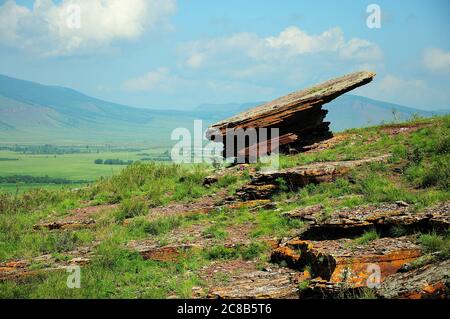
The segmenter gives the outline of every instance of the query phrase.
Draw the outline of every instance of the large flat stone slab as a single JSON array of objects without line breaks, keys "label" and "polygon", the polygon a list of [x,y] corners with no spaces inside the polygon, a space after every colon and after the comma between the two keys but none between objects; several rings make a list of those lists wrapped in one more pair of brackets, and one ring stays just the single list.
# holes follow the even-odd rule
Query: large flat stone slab
[{"label": "large flat stone slab", "polygon": [[[286,151],[293,148],[298,150],[321,141],[331,138],[332,134],[329,130],[329,122],[324,122],[327,112],[322,106],[343,94],[372,81],[376,73],[361,71],[330,80],[303,90],[295,92],[236,115],[212,125],[207,132],[207,137],[213,140],[218,137],[213,135],[219,133],[225,145],[229,144],[225,137],[229,129],[244,129],[279,128],[278,144],[282,146],[281,151]],[[244,145],[239,149],[235,148],[233,154],[243,156],[242,152],[248,156],[253,152],[259,154],[257,150],[251,150],[259,143],[256,148],[265,147],[263,142],[275,138],[268,136],[262,138],[258,131],[258,142],[248,145]],[[271,145],[269,150],[265,149],[264,153],[272,150]]]}]

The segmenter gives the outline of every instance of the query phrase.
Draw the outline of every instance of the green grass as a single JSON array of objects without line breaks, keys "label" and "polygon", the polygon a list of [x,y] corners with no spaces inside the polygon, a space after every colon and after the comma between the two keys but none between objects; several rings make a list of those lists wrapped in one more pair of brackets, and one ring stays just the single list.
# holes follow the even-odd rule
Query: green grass
[{"label": "green grass", "polygon": [[[0,282],[0,298],[166,298],[170,296],[189,298],[192,287],[204,284],[195,273],[212,262],[237,259],[258,261],[262,266],[271,251],[263,239],[279,239],[297,234],[305,225],[301,222],[284,217],[283,213],[292,209],[319,204],[324,206],[323,220],[328,218],[333,211],[340,208],[402,200],[419,209],[450,199],[448,183],[448,144],[450,116],[420,121],[431,125],[409,135],[388,136],[380,127],[349,131],[357,137],[334,148],[317,153],[281,157],[281,166],[286,167],[320,161],[354,159],[380,155],[388,152],[393,155],[388,163],[361,167],[351,172],[351,179],[341,177],[332,183],[312,184],[293,192],[279,181],[283,191],[274,198],[278,209],[262,209],[258,210],[219,208],[207,214],[197,214],[182,216],[165,216],[149,219],[149,209],[174,202],[187,203],[207,195],[213,195],[225,188],[229,196],[248,179],[248,173],[241,177],[225,175],[214,185],[207,187],[202,186],[204,177],[212,173],[211,167],[204,165],[177,165],[166,163],[136,163],[128,167],[97,165],[93,164],[94,158],[108,158],[135,159],[124,155],[83,154],[48,156],[34,156],[0,153],[0,157],[20,157],[18,161],[0,163],[0,175],[12,174],[60,177],[71,179],[98,179],[90,185],[80,188],[46,186],[46,188],[16,191],[15,185],[8,185],[9,192],[0,193],[0,262],[38,256],[49,253],[59,260],[67,260],[69,251],[101,242],[95,249],[95,258],[89,265],[82,267],[82,289],[67,289],[66,284],[67,274],[63,272],[50,273],[18,282]],[[193,250],[175,262],[166,263],[143,260],[139,254],[125,248],[131,239],[148,239],[163,243],[171,243],[170,232],[184,231],[194,223],[205,226],[202,236],[213,239],[214,245],[200,252]],[[72,209],[86,205],[118,203],[118,209],[96,216],[97,223],[89,229],[66,231],[33,230],[33,225],[44,220],[54,220],[67,216]],[[447,234],[418,234],[418,241],[427,253],[440,252],[448,259],[449,239]],[[250,232],[251,244],[229,247],[225,245],[231,227],[243,227]],[[378,233],[371,231],[354,240],[352,244],[365,245],[378,238]],[[368,291],[354,297],[373,298],[372,292]],[[399,228],[393,232],[400,237],[405,231]],[[36,263],[32,268],[40,270],[41,264]],[[401,169],[402,173],[394,172],[393,166]]]},{"label": "green grass", "polygon": [[[208,188],[202,187],[203,177],[210,173],[207,167],[191,167],[168,164],[145,164],[137,163],[126,168],[119,174],[107,179],[101,179],[92,186],[74,191],[69,189],[53,190],[38,189],[16,194],[0,193],[0,259],[5,260],[13,258],[37,256],[45,251],[49,250],[52,233],[44,230],[40,231],[33,231],[33,225],[48,218],[51,214],[53,220],[66,214],[70,210],[80,206],[89,201],[96,204],[109,203],[120,203],[118,210],[112,214],[112,218],[104,220],[102,225],[97,227],[91,237],[102,237],[110,231],[112,227],[122,227],[119,223],[127,218],[134,218],[147,213],[148,207],[155,206],[159,203],[168,203],[172,201],[190,201],[197,197],[217,191],[214,187]],[[177,218],[170,217],[150,222],[142,219],[139,227],[142,231],[139,235],[159,235],[179,226],[180,222]],[[77,242],[78,247],[82,244],[89,244],[93,239],[88,237],[83,241]],[[157,193],[151,191],[155,187],[159,187],[161,191]],[[140,232],[134,231],[134,235]]]},{"label": "green grass", "polygon": [[224,225],[213,224],[203,231],[202,235],[206,237],[217,239],[223,239],[221,240],[228,238],[228,234],[225,230],[225,229]]},{"label": "green grass", "polygon": [[237,245],[233,247],[228,247],[217,245],[212,247],[206,251],[206,255],[207,259],[212,260],[228,260],[241,258],[245,260],[249,260],[253,259],[258,258],[269,250],[267,245],[261,243],[253,242],[247,246],[241,245]]},{"label": "green grass", "polygon": [[133,198],[135,199],[125,199],[120,205],[119,209],[116,213],[116,220],[120,222],[124,221],[126,219],[135,217],[146,214],[148,211],[148,207],[145,201],[141,200],[143,199]]},{"label": "green grass", "polygon": [[375,240],[379,238],[379,236],[377,232],[375,231],[367,231],[362,235],[354,240],[354,244],[359,245],[366,245]]},{"label": "green grass", "polygon": [[48,190],[54,190],[56,191],[66,189],[74,189],[84,187],[86,187],[86,184],[74,184],[66,185],[48,184],[36,183],[26,184],[22,183],[16,184],[4,183],[0,183],[0,192],[11,193],[11,194],[22,193],[27,192],[31,190],[41,189]]},{"label": "green grass", "polygon": [[181,219],[177,217],[165,217],[154,221],[144,223],[143,228],[146,233],[153,235],[160,235],[165,234],[178,227],[181,225]]},{"label": "green grass", "polygon": [[121,171],[124,167],[120,165],[98,165],[94,164],[95,159],[102,158],[119,158],[125,160],[138,160],[140,157],[136,153],[122,152],[111,152],[76,154],[52,155],[33,155],[16,153],[8,151],[0,151],[0,157],[14,156],[20,160],[12,162],[3,162],[0,166],[0,176],[23,175],[60,177],[75,180],[94,180],[102,176],[111,176]]},{"label": "green grass", "polygon": [[417,149],[416,153],[420,156],[419,160],[423,159],[427,160],[427,157],[432,154],[448,154],[449,144],[450,116],[442,116],[429,119],[416,119],[403,124],[411,126],[418,125],[431,125],[428,127],[424,127],[408,136],[401,134],[391,136],[381,130],[390,126],[379,126],[360,129],[353,129],[343,132],[354,137],[344,140],[333,148],[328,149],[315,153],[300,153],[296,155],[280,155],[280,167],[285,168],[317,162],[333,161],[340,160],[353,160],[390,153],[394,154],[393,161],[398,161],[409,158],[410,160],[413,149]]},{"label": "green grass", "polygon": [[432,253],[435,252],[441,252],[446,258],[450,258],[450,237],[448,234],[445,236],[434,233],[428,234],[422,234],[419,238],[419,242],[422,246],[426,252]]},{"label": "green grass", "polygon": [[290,230],[299,230],[303,227],[303,223],[297,220],[290,219],[283,217],[280,212],[267,210],[265,211],[260,211],[256,216],[255,221],[257,225],[255,229],[252,233],[252,236],[256,238],[263,236],[275,236],[281,238],[290,232]]},{"label": "green grass", "polygon": [[[54,178],[62,178],[72,180],[94,181],[102,177],[109,177],[117,174],[127,166],[121,165],[97,165],[93,162],[99,158],[118,158],[122,160],[129,160],[138,161],[144,156],[138,155],[144,153],[155,153],[155,150],[148,150],[132,152],[113,151],[109,152],[104,151],[99,153],[82,153],[55,155],[36,155],[24,154],[0,150],[0,157],[5,158],[13,157],[19,159],[16,161],[2,161],[0,165],[0,176],[26,175],[39,177],[48,176]],[[49,188],[54,189],[62,187],[58,185],[27,184],[19,183],[18,185],[12,184],[0,184],[0,191],[15,192],[18,187],[21,192],[31,188]],[[80,185],[70,185],[71,189]]]},{"label": "green grass", "polygon": [[140,255],[122,248],[113,242],[105,242],[97,250],[99,257],[93,260],[91,264],[82,268],[81,273],[81,289],[68,289],[66,285],[67,274],[63,271],[31,279],[24,282],[9,282],[1,283],[0,298],[128,298],[166,298],[172,295],[182,298],[190,298],[192,286],[199,285],[199,280],[192,272],[204,263],[197,255],[189,255],[184,259],[178,262],[162,263],[143,260]]}]

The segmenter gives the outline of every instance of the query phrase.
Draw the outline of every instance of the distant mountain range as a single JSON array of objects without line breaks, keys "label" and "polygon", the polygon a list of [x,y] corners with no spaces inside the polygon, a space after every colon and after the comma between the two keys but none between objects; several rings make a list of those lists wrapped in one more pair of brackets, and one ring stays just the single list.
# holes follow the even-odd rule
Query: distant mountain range
[{"label": "distant mountain range", "polygon": [[[179,127],[192,129],[194,119],[203,119],[205,128],[210,124],[262,103],[258,102],[241,104],[237,103],[221,104],[204,104],[191,111],[163,110],[136,108],[97,99],[68,88],[44,85],[0,75],[0,143],[42,143],[65,144],[119,144],[142,145],[157,147],[166,147],[172,144],[170,136],[173,129]],[[331,122],[333,131],[379,124],[385,122],[408,119],[415,114],[425,117],[447,113],[450,111],[425,111],[353,95],[345,95],[324,106],[330,111],[327,120]]]},{"label": "distant mountain range", "polygon": [[186,126],[186,122],[191,124],[195,117],[192,112],[186,112],[170,110],[153,110],[130,107],[93,98],[71,89],[54,86],[47,86],[27,81],[20,80],[0,75],[0,143],[104,143],[119,144],[130,143],[134,145],[141,145],[166,146],[170,139],[170,134],[173,128]]}]

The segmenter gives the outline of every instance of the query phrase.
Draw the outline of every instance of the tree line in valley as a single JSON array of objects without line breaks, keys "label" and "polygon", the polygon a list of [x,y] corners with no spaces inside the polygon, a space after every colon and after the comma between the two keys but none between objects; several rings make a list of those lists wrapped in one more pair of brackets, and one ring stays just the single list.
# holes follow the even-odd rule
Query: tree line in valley
[{"label": "tree line in valley", "polygon": [[100,165],[129,165],[133,163],[133,161],[131,160],[110,159],[104,159],[106,160],[100,159],[96,159],[94,162],[95,164]]},{"label": "tree line in valley", "polygon": [[41,176],[19,175],[12,175],[10,176],[0,176],[0,183],[11,184],[23,183],[24,184],[56,184],[60,185],[71,184],[81,184],[88,183],[91,181],[83,180],[71,180],[63,178],[58,178],[46,176]]},{"label": "tree line in valley", "polygon": [[48,144],[42,145],[4,145],[0,146],[0,150],[4,150],[24,154],[31,154],[52,155],[75,154],[79,154],[107,152],[119,151],[128,152],[137,152],[142,150],[142,148],[124,147],[115,147],[111,145],[97,145],[65,146],[54,145]]}]

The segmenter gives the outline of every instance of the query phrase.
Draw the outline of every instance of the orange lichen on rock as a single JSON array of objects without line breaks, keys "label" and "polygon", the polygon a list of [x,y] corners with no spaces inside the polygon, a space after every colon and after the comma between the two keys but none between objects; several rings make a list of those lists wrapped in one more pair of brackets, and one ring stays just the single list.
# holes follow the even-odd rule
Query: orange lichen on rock
[{"label": "orange lichen on rock", "polygon": [[253,208],[268,207],[273,206],[272,202],[270,200],[264,199],[260,199],[262,200],[252,200],[241,202],[231,203],[233,204],[226,205],[226,207],[233,210],[237,209],[246,208]]},{"label": "orange lichen on rock", "polygon": [[356,287],[367,286],[367,277],[373,273],[369,270],[369,266],[374,265],[378,265],[380,272],[381,280],[392,274],[396,273],[401,266],[412,261],[421,256],[422,252],[420,248],[407,238],[382,238],[365,245],[353,247],[351,240],[347,239],[338,240],[310,241],[295,239],[286,242],[272,253],[272,261],[279,261],[283,260],[290,266],[299,269],[307,266],[311,269],[313,277],[319,277],[332,283],[347,283]]},{"label": "orange lichen on rock", "polygon": [[388,277],[381,285],[380,289],[378,291],[378,295],[383,298],[421,299],[428,298],[448,298],[450,294],[450,261],[448,258],[447,260],[435,262],[406,272],[400,272]]}]

